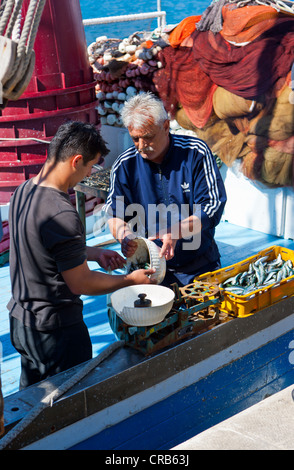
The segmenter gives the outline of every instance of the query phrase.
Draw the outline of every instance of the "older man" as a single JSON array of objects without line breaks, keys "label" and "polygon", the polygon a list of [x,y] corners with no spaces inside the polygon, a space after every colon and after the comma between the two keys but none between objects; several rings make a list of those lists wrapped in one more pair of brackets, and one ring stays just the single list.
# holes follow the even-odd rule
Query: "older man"
[{"label": "older man", "polygon": [[226,200],[225,188],[214,158],[206,143],[195,137],[170,134],[168,116],[161,101],[150,93],[143,93],[132,98],[126,103],[122,112],[122,119],[135,145],[119,156],[113,165],[111,179],[110,190],[105,209],[109,216],[109,226],[114,236],[121,244],[123,254],[129,258],[135,251],[137,246],[135,234],[151,238],[161,247],[160,256],[165,256],[167,263],[167,273],[162,285],[169,285],[174,282],[183,285],[190,283],[196,275],[216,269],[220,266],[220,254],[214,238],[215,228],[220,221]]}]

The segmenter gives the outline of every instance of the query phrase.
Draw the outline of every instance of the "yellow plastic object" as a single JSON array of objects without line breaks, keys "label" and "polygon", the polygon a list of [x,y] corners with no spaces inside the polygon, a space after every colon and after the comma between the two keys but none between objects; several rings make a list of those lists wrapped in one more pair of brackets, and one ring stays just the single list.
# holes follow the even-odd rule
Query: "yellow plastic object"
[{"label": "yellow plastic object", "polygon": [[[258,289],[245,295],[237,295],[229,292],[222,288],[220,288],[223,298],[220,309],[231,315],[238,317],[245,317],[265,308],[283,299],[294,295],[294,275],[293,275],[278,282],[274,283],[264,288]],[[194,280],[220,284],[227,279],[247,270],[250,264],[255,261],[264,256],[268,256],[267,262],[275,259],[280,253],[283,261],[290,260],[294,263],[294,251],[280,246],[273,246],[261,251],[257,254],[233,265],[221,269],[213,272],[205,273]]]}]

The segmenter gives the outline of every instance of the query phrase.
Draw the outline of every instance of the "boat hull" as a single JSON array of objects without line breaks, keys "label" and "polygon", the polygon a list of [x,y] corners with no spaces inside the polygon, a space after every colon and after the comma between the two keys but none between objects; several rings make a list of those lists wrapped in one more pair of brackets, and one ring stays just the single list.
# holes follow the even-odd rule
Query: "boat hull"
[{"label": "boat hull", "polygon": [[[145,358],[136,351],[123,347],[114,353],[62,398],[46,409],[10,444],[10,448],[43,449],[153,449],[168,449],[293,383],[294,373],[291,357],[291,347],[294,336],[294,298],[291,297],[245,318],[235,318],[214,328],[207,332],[175,346],[152,357]],[[7,429],[37,404],[45,392],[61,384],[79,368],[75,368],[52,379],[6,398],[6,423]]]}]

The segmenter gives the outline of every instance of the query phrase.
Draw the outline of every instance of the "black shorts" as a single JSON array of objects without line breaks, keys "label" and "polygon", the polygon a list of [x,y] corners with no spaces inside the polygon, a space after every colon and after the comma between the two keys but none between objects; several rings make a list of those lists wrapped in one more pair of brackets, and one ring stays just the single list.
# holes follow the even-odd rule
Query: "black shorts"
[{"label": "black shorts", "polygon": [[18,320],[10,315],[10,335],[12,344],[21,356],[21,366],[20,389],[24,388],[77,365],[91,359],[92,357],[92,346],[88,330],[84,322],[81,322],[67,327],[55,329],[51,331],[41,332],[25,326]]}]

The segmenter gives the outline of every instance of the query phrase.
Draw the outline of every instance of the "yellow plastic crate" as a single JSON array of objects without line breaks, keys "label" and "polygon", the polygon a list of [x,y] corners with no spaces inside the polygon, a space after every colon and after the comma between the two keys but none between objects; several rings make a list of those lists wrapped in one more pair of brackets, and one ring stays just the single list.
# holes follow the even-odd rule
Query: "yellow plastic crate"
[{"label": "yellow plastic crate", "polygon": [[[258,311],[267,307],[283,299],[294,295],[294,275],[263,288],[251,292],[245,295],[237,295],[229,292],[222,288],[223,299],[220,309],[231,315],[238,317],[243,317],[254,314]],[[233,265],[220,269],[216,271],[203,274],[195,279],[196,280],[220,284],[227,279],[236,275],[241,272],[248,271],[249,264],[264,256],[268,256],[267,262],[275,259],[280,253],[283,260],[285,261],[290,259],[294,266],[294,251],[280,246],[273,246],[261,251],[257,254]]]}]

